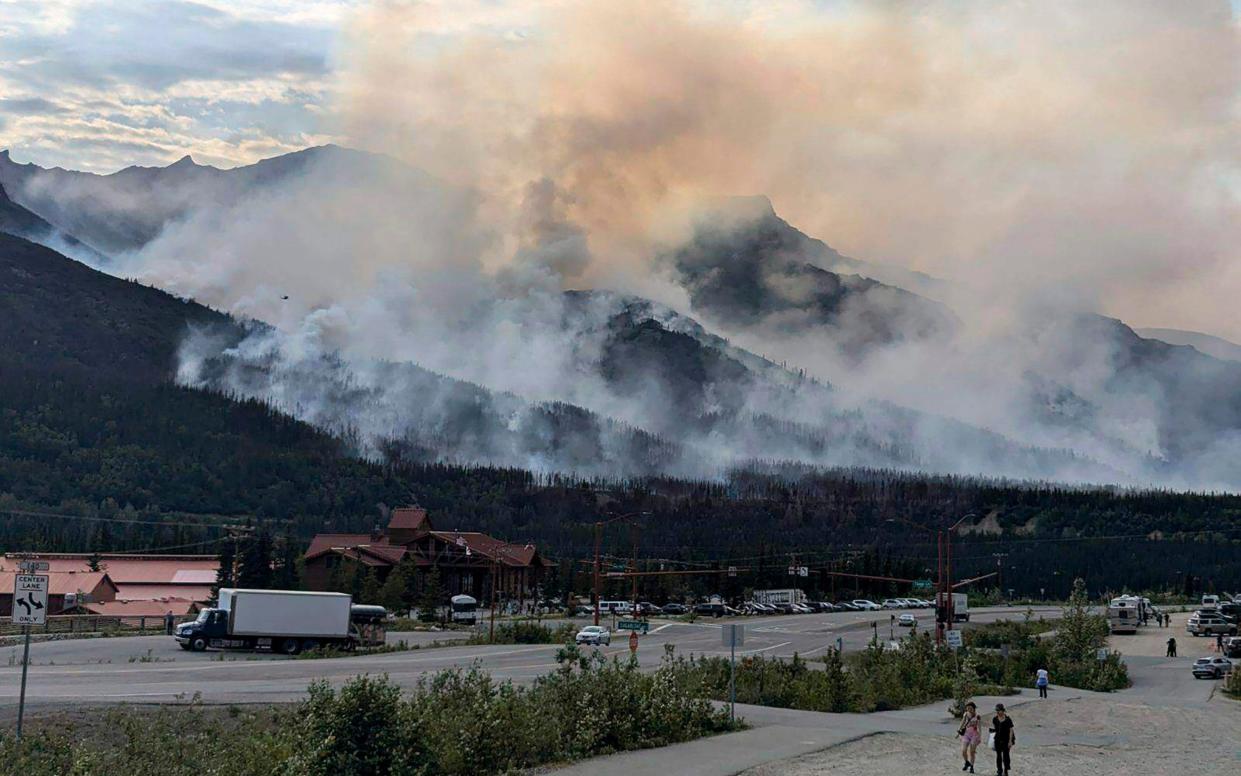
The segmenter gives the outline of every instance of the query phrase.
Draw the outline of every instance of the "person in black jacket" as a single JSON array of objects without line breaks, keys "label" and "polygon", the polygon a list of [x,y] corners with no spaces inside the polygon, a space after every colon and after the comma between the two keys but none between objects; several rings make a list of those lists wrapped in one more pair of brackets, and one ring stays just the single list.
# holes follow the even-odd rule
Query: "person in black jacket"
[{"label": "person in black jacket", "polygon": [[1015,746],[1015,732],[1013,720],[1007,715],[1003,704],[997,704],[990,731],[995,737],[995,746],[997,770],[997,776],[1008,776],[1011,766],[1010,750]]}]

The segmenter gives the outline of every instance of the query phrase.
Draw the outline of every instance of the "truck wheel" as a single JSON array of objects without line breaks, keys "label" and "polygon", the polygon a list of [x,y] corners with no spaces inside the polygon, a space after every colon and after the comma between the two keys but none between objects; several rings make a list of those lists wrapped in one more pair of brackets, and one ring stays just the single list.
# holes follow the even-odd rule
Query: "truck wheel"
[{"label": "truck wheel", "polygon": [[208,645],[205,637],[197,636],[190,641],[189,648],[193,651],[198,652],[202,652],[206,650]]},{"label": "truck wheel", "polygon": [[280,650],[283,654],[290,655],[295,655],[299,653],[301,648],[300,642],[296,639],[290,638],[282,641],[280,645]]}]

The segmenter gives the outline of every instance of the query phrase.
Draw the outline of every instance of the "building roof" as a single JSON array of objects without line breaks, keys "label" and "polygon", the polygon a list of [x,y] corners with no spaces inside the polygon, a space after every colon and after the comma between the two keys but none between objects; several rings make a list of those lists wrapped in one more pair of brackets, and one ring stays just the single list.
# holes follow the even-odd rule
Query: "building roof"
[{"label": "building roof", "polygon": [[[78,593],[93,593],[102,587],[106,587],[116,591],[117,587],[106,572],[72,571],[51,571],[38,573],[49,576],[49,596],[59,596]],[[13,595],[15,586],[15,574],[3,572],[0,576],[0,595]]]},{"label": "building roof", "polygon": [[401,507],[393,510],[388,526],[389,530],[401,529],[414,531],[431,529],[431,525],[425,509],[418,507]]},{"label": "building roof", "polygon": [[117,598],[129,600],[152,600],[164,598],[181,598],[198,602],[205,602],[212,599],[213,585],[173,585],[137,584],[117,584]]},{"label": "building roof", "polygon": [[[154,555],[99,554],[99,569],[106,572],[114,583],[211,585],[215,582],[219,565],[217,557],[200,555],[182,556]],[[49,553],[33,555],[34,559],[48,562],[51,572],[89,571],[89,565],[92,555],[81,553]],[[17,567],[18,559],[7,555],[0,559],[0,572],[11,571]]]},{"label": "building roof", "polygon": [[531,565],[537,554],[536,548],[529,544],[523,545],[511,544],[479,532],[442,531],[430,531],[431,535],[444,541],[468,548],[489,558],[496,559],[502,564],[519,567]]},{"label": "building roof", "polygon": [[371,545],[380,544],[385,545],[389,542],[386,537],[376,538],[368,534],[317,534],[312,540],[305,554],[306,559],[317,557],[326,553],[335,547],[356,547],[360,545]]},{"label": "building roof", "polygon": [[197,606],[197,602],[182,598],[162,598],[149,600],[120,600],[87,604],[83,607],[92,614],[129,617],[162,617],[170,611],[178,617],[193,613]]}]

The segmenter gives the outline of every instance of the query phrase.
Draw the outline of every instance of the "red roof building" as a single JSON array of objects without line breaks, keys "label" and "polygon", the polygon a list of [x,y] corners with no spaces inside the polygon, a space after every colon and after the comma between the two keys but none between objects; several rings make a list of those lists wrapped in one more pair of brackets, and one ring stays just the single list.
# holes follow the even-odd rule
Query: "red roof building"
[{"label": "red roof building", "polygon": [[[149,600],[161,598],[180,598],[200,602],[208,601],[217,576],[218,560],[215,556],[191,555],[160,555],[56,553],[30,555],[33,559],[48,562],[51,572],[89,572],[92,559],[97,559],[99,571],[106,573],[118,591],[116,597],[125,600]],[[15,571],[19,559],[6,555],[0,558],[0,576]]]},{"label": "red roof building", "polygon": [[[37,572],[49,576],[48,606],[49,614],[60,614],[78,606],[84,597],[88,600],[104,602],[115,600],[117,593],[117,587],[106,572],[74,571],[62,571],[53,570],[46,572]],[[10,567],[7,573],[0,573],[0,617],[9,617],[12,613],[15,575]]]},{"label": "red roof building", "polygon": [[436,531],[425,509],[415,507],[394,509],[386,530],[372,534],[321,534],[314,537],[304,557],[303,578],[309,589],[325,590],[330,587],[333,572],[343,563],[352,562],[373,570],[381,581],[406,558],[411,559],[420,571],[437,570],[446,595],[467,594],[483,600],[490,595],[493,574],[497,590],[502,596],[522,601],[531,597],[550,565],[531,544],[512,544],[478,532]]}]

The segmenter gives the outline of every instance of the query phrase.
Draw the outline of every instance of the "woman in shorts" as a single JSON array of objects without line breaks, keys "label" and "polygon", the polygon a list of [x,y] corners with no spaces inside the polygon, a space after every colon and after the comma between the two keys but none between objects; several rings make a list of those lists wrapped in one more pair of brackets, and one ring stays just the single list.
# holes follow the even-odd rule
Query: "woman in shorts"
[{"label": "woman in shorts", "polygon": [[968,702],[965,706],[961,724],[958,730],[958,734],[962,739],[962,754],[964,762],[962,770],[974,773],[974,765],[977,748],[981,741],[981,731],[980,727],[981,719],[977,712],[976,705],[972,702]]}]

